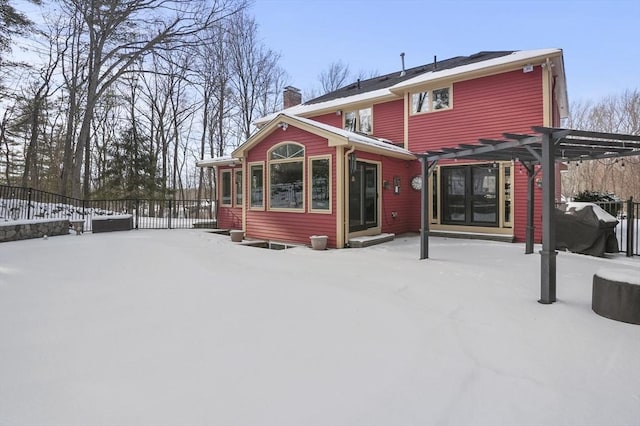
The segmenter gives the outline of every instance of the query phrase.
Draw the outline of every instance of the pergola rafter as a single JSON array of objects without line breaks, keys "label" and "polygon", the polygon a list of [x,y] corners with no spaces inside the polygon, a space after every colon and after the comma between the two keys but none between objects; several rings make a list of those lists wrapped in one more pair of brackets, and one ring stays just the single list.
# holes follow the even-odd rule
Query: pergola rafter
[{"label": "pergola rafter", "polygon": [[528,196],[526,245],[525,253],[533,253],[533,201],[534,179],[542,169],[543,211],[543,238],[541,254],[541,294],[540,303],[548,304],[556,301],[556,281],[555,220],[554,216],[555,202],[555,163],[559,161],[575,161],[612,158],[640,155],[640,136],[634,135],[535,126],[531,128],[535,134],[503,133],[503,139],[479,139],[477,144],[462,143],[458,147],[442,148],[440,150],[414,154],[422,161],[422,178],[421,259],[428,258],[428,189],[426,182],[439,160],[464,158],[482,161],[509,161],[520,162],[528,172]]}]

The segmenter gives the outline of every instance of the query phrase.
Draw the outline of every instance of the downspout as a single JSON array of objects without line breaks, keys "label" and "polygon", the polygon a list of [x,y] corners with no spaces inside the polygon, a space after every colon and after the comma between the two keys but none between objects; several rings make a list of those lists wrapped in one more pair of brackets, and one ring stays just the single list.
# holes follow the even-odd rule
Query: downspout
[{"label": "downspout", "polygon": [[345,164],[345,176],[343,176],[344,182],[345,182],[343,194],[344,205],[343,210],[343,226],[344,240],[343,247],[345,247],[348,242],[349,228],[349,205],[348,201],[350,181],[350,175],[351,171],[349,167],[349,162],[348,157],[356,150],[355,146],[347,145],[350,148],[344,153],[343,164]]},{"label": "downspout", "polygon": [[212,197],[214,205],[213,211],[214,219],[216,224],[216,228],[220,227],[219,226],[218,219],[219,204],[218,195],[218,167],[213,166],[213,177],[212,181],[213,185],[213,192]]},{"label": "downspout", "polygon": [[249,185],[246,184],[249,182],[250,177],[247,172],[248,167],[244,157],[241,157],[240,159],[242,166],[242,183],[241,181],[243,195],[242,202],[242,228],[246,236],[247,230],[247,214],[249,199]]}]

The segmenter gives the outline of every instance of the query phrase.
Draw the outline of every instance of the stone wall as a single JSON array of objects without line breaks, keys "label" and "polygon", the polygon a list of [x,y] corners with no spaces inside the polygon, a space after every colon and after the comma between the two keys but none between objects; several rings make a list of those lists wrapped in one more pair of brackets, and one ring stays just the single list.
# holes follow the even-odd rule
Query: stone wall
[{"label": "stone wall", "polygon": [[55,219],[50,220],[15,221],[0,222],[0,242],[12,241],[35,238],[40,238],[44,236],[66,235],[69,234],[69,220],[65,219]]}]

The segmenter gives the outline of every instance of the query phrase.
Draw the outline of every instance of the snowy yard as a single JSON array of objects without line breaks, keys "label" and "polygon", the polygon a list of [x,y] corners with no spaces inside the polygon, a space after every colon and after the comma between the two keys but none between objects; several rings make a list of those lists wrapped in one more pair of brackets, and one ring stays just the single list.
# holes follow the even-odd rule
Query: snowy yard
[{"label": "snowy yard", "polygon": [[196,229],[73,235],[0,244],[0,425],[14,425],[501,425],[640,425],[640,326],[604,319],[591,310],[591,277],[600,268],[626,267],[640,271],[640,259],[620,256],[604,259],[566,253],[558,254],[558,303],[538,305],[540,255],[524,255],[524,245],[438,238],[430,239],[430,260],[419,261],[418,237],[403,237],[376,247],[318,252],[303,247],[279,251],[236,246],[227,238]]}]

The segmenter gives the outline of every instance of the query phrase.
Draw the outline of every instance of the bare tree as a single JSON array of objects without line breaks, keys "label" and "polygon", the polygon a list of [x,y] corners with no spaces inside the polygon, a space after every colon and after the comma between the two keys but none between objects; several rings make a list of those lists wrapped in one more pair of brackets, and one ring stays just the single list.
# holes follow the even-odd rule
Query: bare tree
[{"label": "bare tree", "polygon": [[[564,195],[570,197],[585,190],[612,193],[622,198],[635,197],[640,198],[640,156],[615,159],[606,159],[587,161],[579,161],[568,164],[568,172],[564,174],[562,182]],[[582,102],[572,104],[569,127],[584,130],[640,135],[640,93],[637,89],[625,91],[621,94],[607,97],[597,102]]]},{"label": "bare tree", "polygon": [[56,41],[60,36],[60,27],[53,27],[51,33],[47,35],[48,43],[48,50],[45,63],[39,71],[37,79],[31,87],[32,93],[25,98],[25,120],[28,125],[28,144],[24,152],[25,164],[22,180],[22,186],[29,186],[38,187],[39,173],[37,166],[40,153],[38,145],[41,135],[41,130],[44,131],[42,124],[45,111],[50,97],[57,88],[52,86],[56,84],[53,81],[53,76],[58,67],[60,56],[57,51],[56,46]]},{"label": "bare tree", "polygon": [[[32,21],[22,12],[18,10],[7,0],[0,0],[0,53],[9,50],[12,36],[23,33],[32,26]],[[35,4],[40,4],[41,0],[29,0]],[[2,58],[0,55],[0,63],[2,63]]]},{"label": "bare tree", "polygon": [[318,77],[321,87],[322,95],[336,90],[348,83],[351,73],[348,65],[339,60],[340,61],[332,62],[326,70],[321,72]]},{"label": "bare tree", "polygon": [[235,99],[235,103],[238,110],[240,133],[238,142],[242,142],[250,137],[254,130],[252,123],[259,113],[259,108],[262,102],[262,94],[270,88],[282,73],[278,65],[280,55],[265,47],[258,39],[258,27],[254,19],[245,13],[239,13],[230,18],[229,31],[229,58],[231,66],[231,83]]},{"label": "bare tree", "polygon": [[89,197],[90,185],[90,158],[88,151],[93,112],[98,100],[112,84],[118,80],[124,73],[131,72],[132,66],[153,51],[160,52],[187,48],[193,45],[196,35],[219,20],[241,9],[244,4],[223,0],[208,1],[204,0],[97,0],[89,2],[82,0],[60,0],[69,16],[79,16],[82,20],[82,29],[85,36],[87,65],[86,74],[87,80],[86,95],[81,108],[83,112],[80,123],[72,172],[72,191],[75,196],[80,196],[80,180],[81,172],[84,166],[83,188],[85,197]]}]

